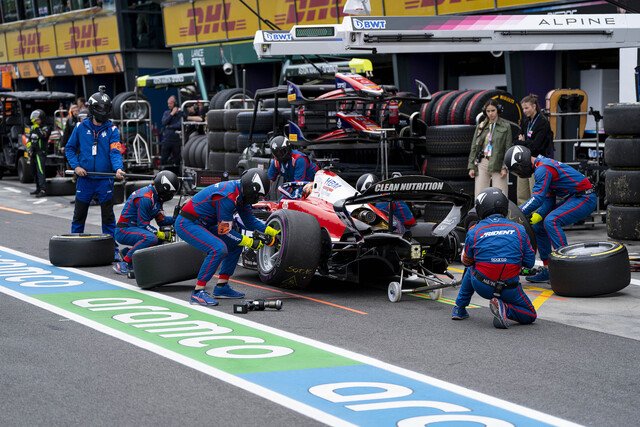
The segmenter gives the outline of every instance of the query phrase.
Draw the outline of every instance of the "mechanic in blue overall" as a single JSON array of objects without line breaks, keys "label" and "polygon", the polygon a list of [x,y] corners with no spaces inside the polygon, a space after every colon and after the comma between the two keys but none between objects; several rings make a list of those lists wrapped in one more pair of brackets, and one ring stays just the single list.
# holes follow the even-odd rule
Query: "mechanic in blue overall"
[{"label": "mechanic in blue overall", "polygon": [[474,204],[480,221],[467,232],[462,259],[462,263],[467,267],[463,275],[461,287],[452,310],[452,319],[461,320],[470,317],[465,307],[469,305],[472,295],[476,292],[482,297],[490,300],[490,309],[494,317],[493,322],[494,327],[504,329],[509,327],[509,319],[524,324],[529,324],[535,321],[537,315],[534,307],[519,283],[519,276],[522,266],[530,268],[535,264],[535,252],[532,247],[528,236],[523,226],[507,218],[509,201],[499,188],[490,187],[478,194]]},{"label": "mechanic in blue overall", "polygon": [[[317,165],[309,159],[307,155],[297,150],[293,150],[288,139],[283,136],[274,136],[269,143],[273,157],[268,170],[268,177],[271,181],[275,181],[279,175],[283,177],[284,182],[297,182],[304,183],[313,181],[316,173],[319,169]],[[289,198],[300,198],[302,190],[302,184],[296,190],[296,194],[291,194]]]},{"label": "mechanic in blue overall", "polygon": [[[111,98],[104,93],[105,87],[101,86],[99,92],[93,94],[88,100],[89,116],[76,125],[65,148],[65,154],[69,163],[77,176],[75,206],[71,229],[71,233],[83,233],[90,203],[95,196],[101,208],[102,232],[113,236],[115,228],[115,216],[113,210],[113,200],[114,178],[107,176],[88,176],[87,172],[100,172],[115,173],[116,179],[122,179],[125,175],[122,157],[122,148],[119,130],[109,119],[112,107]],[[115,260],[120,261],[119,253],[116,246]]]},{"label": "mechanic in blue overall", "polygon": [[[405,201],[396,201],[391,203],[395,220],[399,224],[403,226],[405,230],[410,228],[416,224],[416,220],[411,210]],[[360,176],[356,184],[356,190],[360,195],[373,185],[379,181],[376,175],[369,173]],[[374,204],[375,207],[380,210],[388,216],[389,212],[389,202],[379,202]],[[394,175],[395,177],[400,175]]]},{"label": "mechanic in blue overall", "polygon": [[116,242],[131,247],[128,251],[123,250],[123,261],[115,263],[113,267],[116,273],[133,278],[133,270],[132,261],[133,255],[137,250],[157,245],[162,241],[169,241],[173,238],[171,231],[158,230],[149,223],[154,219],[159,226],[170,226],[174,224],[174,217],[164,215],[163,204],[173,198],[180,186],[180,181],[176,174],[171,171],[166,170],[158,173],[154,178],[153,183],[137,190],[131,194],[125,203],[116,227],[115,236]]},{"label": "mechanic in blue overall", "polygon": [[[519,207],[523,213],[531,218],[531,223],[535,232],[539,254],[544,266],[535,275],[527,276],[527,281],[539,283],[549,282],[548,260],[552,249],[556,249],[568,244],[562,226],[573,224],[589,216],[596,209],[597,197],[590,181],[582,174],[572,167],[541,155],[533,157],[529,148],[522,146],[514,146],[505,153],[505,164],[511,172],[521,178],[527,178],[533,175],[535,180],[531,198]],[[557,204],[556,196],[561,199]]]},{"label": "mechanic in blue overall", "polygon": [[[225,181],[207,187],[199,192],[183,206],[175,222],[175,229],[178,236],[188,243],[207,254],[198,274],[195,288],[190,298],[190,303],[206,306],[218,305],[216,298],[243,298],[244,294],[231,288],[228,283],[230,277],[234,272],[244,246],[257,251],[265,244],[260,240],[241,234],[234,229],[234,214],[238,214],[247,230],[256,230],[271,237],[270,246],[275,244],[278,231],[267,226],[253,215],[251,205],[269,193],[270,183],[265,170],[254,168],[244,172],[239,180]],[[213,296],[206,291],[205,287],[216,271],[220,267],[218,282],[213,291]]]}]

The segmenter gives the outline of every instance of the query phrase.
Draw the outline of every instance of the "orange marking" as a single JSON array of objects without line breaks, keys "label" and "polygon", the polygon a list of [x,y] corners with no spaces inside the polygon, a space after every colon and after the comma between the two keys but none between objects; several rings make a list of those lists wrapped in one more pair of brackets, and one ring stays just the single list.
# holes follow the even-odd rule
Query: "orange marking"
[{"label": "orange marking", "polygon": [[31,215],[33,213],[25,211],[11,208],[0,206],[0,210],[8,211],[9,212],[27,215]]}]

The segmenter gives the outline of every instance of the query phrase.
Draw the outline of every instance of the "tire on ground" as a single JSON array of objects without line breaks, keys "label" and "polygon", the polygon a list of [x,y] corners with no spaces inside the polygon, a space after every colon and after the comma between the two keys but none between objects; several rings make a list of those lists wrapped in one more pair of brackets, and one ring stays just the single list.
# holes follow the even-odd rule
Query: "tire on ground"
[{"label": "tire on ground", "polygon": [[610,136],[605,141],[606,149],[604,150],[605,162],[609,167],[632,168],[640,168],[640,138],[619,138]]},{"label": "tire on ground", "polygon": [[225,132],[219,132],[210,132],[207,134],[208,146],[209,151],[224,151],[225,147],[224,146],[224,138]]},{"label": "tire on ground", "polygon": [[557,295],[569,297],[587,297],[608,294],[619,291],[629,285],[631,277],[628,251],[625,246],[618,242],[609,241],[605,242],[583,242],[564,246],[552,252],[549,259],[550,286]]},{"label": "tire on ground", "polygon": [[34,178],[31,167],[28,160],[24,157],[20,157],[17,164],[17,172],[18,178],[21,183],[34,183]]},{"label": "tire on ground", "polygon": [[444,126],[431,126],[427,128],[425,136],[426,152],[432,155],[469,155],[471,148],[475,127],[471,125],[448,125]]},{"label": "tire on ground", "polygon": [[234,152],[226,152],[224,159],[224,169],[231,175],[238,175],[238,163],[240,159],[240,153]]},{"label": "tire on ground", "polygon": [[195,279],[207,253],[202,252],[185,242],[176,242],[156,246],[139,250],[134,253],[133,258],[133,264],[136,282],[139,287],[145,289],[186,280]]},{"label": "tire on ground", "polygon": [[124,186],[124,190],[125,200],[134,192],[137,190],[153,183],[153,181],[151,180],[141,180],[139,181],[130,181],[125,183]]},{"label": "tire on ground", "polygon": [[605,188],[605,192],[608,203],[624,205],[640,205],[640,170],[620,170],[610,169],[606,171]]},{"label": "tire on ground", "polygon": [[269,217],[267,224],[281,231],[280,235],[281,243],[276,256],[272,257],[270,252],[271,248],[267,247],[258,251],[258,270],[260,278],[264,283],[288,289],[303,289],[307,287],[314,275],[320,260],[321,246],[321,230],[316,218],[308,214],[291,210],[280,210],[275,212]]},{"label": "tire on ground", "polygon": [[220,171],[220,172],[225,170],[225,154],[228,153],[220,152],[210,152],[208,161],[208,170],[216,171]]},{"label": "tire on ground", "polygon": [[640,240],[640,206],[624,206],[609,204],[607,207],[607,235],[613,239],[626,240]]},{"label": "tire on ground", "polygon": [[114,259],[115,244],[112,236],[104,234],[83,234],[74,233],[70,234],[55,235],[51,238],[49,244],[49,260],[53,265],[61,267],[81,267],[110,265]]},{"label": "tire on ground", "polygon": [[454,179],[462,179],[468,176],[467,164],[468,162],[468,157],[439,157],[431,156],[427,158],[426,171],[426,175],[445,180]]},{"label": "tire on ground", "polygon": [[[603,115],[604,119],[605,132],[610,135],[640,135],[640,120],[637,119],[640,117],[640,103],[636,102],[637,103],[625,103],[609,104],[605,106]],[[607,145],[607,150],[610,148]]]},{"label": "tire on ground", "polygon": [[70,196],[75,194],[76,190],[76,185],[72,178],[51,178],[46,181],[46,192],[47,196]]}]

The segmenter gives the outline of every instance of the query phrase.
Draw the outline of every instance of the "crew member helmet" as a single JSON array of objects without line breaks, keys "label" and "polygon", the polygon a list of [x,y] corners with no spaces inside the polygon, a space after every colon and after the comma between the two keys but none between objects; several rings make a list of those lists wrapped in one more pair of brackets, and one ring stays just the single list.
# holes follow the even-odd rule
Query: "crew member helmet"
[{"label": "crew member helmet", "polygon": [[508,214],[509,201],[502,191],[500,189],[493,187],[489,187],[478,194],[475,200],[476,213],[480,219],[484,219],[489,216],[495,214],[499,214],[506,217]]},{"label": "crew member helmet", "polygon": [[240,180],[243,198],[245,204],[253,204],[257,202],[260,197],[264,197],[270,192],[270,181],[268,178],[267,174],[263,169],[251,168],[242,173]]},{"label": "crew member helmet", "polygon": [[162,202],[166,202],[172,199],[180,187],[180,181],[176,174],[171,171],[165,170],[158,173],[153,180],[153,184],[159,197]]},{"label": "crew member helmet", "polygon": [[362,175],[361,175],[357,181],[356,186],[356,191],[361,194],[363,193],[370,187],[379,181],[377,176],[371,173],[367,173]]},{"label": "crew member helmet", "polygon": [[283,136],[276,136],[271,139],[270,144],[271,152],[275,158],[277,160],[282,163],[288,162],[291,158],[292,149],[288,139]]},{"label": "crew member helmet", "polygon": [[43,124],[45,119],[45,114],[43,110],[37,109],[32,112],[30,116],[30,120],[32,124],[35,124],[35,121],[39,119]]},{"label": "crew member helmet", "polygon": [[89,112],[92,117],[99,123],[103,123],[109,120],[112,109],[112,103],[111,99],[105,92],[105,88],[101,85],[100,91],[95,93],[88,99],[87,103]]},{"label": "crew member helmet", "polygon": [[528,178],[532,176],[534,169],[531,160],[531,152],[529,148],[521,145],[515,145],[508,149],[505,154],[504,163],[508,170],[521,178]]}]

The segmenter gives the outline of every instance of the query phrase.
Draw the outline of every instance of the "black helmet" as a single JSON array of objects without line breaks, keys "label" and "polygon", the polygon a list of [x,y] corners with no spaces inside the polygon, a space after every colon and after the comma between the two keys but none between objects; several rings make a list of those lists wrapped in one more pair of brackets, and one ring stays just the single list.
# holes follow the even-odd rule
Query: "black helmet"
[{"label": "black helmet", "polygon": [[253,168],[247,170],[242,174],[240,179],[244,204],[253,204],[257,202],[261,196],[264,197],[269,193],[270,187],[270,182],[266,173],[263,169]]},{"label": "black helmet", "polygon": [[508,213],[509,202],[507,198],[500,189],[494,187],[490,187],[479,193],[475,200],[475,204],[476,212],[479,218],[483,219],[493,214],[499,214],[506,217]]},{"label": "black helmet", "polygon": [[172,199],[180,187],[180,181],[176,174],[171,171],[165,170],[158,173],[153,180],[153,184],[159,197],[162,202],[166,202]]},{"label": "black helmet", "polygon": [[292,150],[288,139],[283,136],[276,136],[272,138],[269,144],[273,155],[279,162],[284,163],[289,161],[291,157]]},{"label": "black helmet", "polygon": [[37,109],[33,111],[30,116],[30,120],[32,124],[35,124],[35,120],[40,119],[42,124],[43,123],[44,123],[45,118],[45,114],[43,110]]},{"label": "black helmet", "polygon": [[524,146],[516,145],[508,149],[505,154],[504,163],[508,170],[521,178],[528,178],[532,176],[534,170],[532,165],[531,158],[532,157],[530,149]]},{"label": "black helmet", "polygon": [[371,186],[379,181],[376,175],[369,173],[361,175],[357,181],[356,186],[356,191],[361,194],[365,192]]},{"label": "black helmet", "polygon": [[104,92],[105,90],[104,86],[100,86],[100,91],[95,93],[91,96],[87,102],[90,115],[99,123],[104,123],[109,119],[112,109],[112,105],[111,98]]}]

